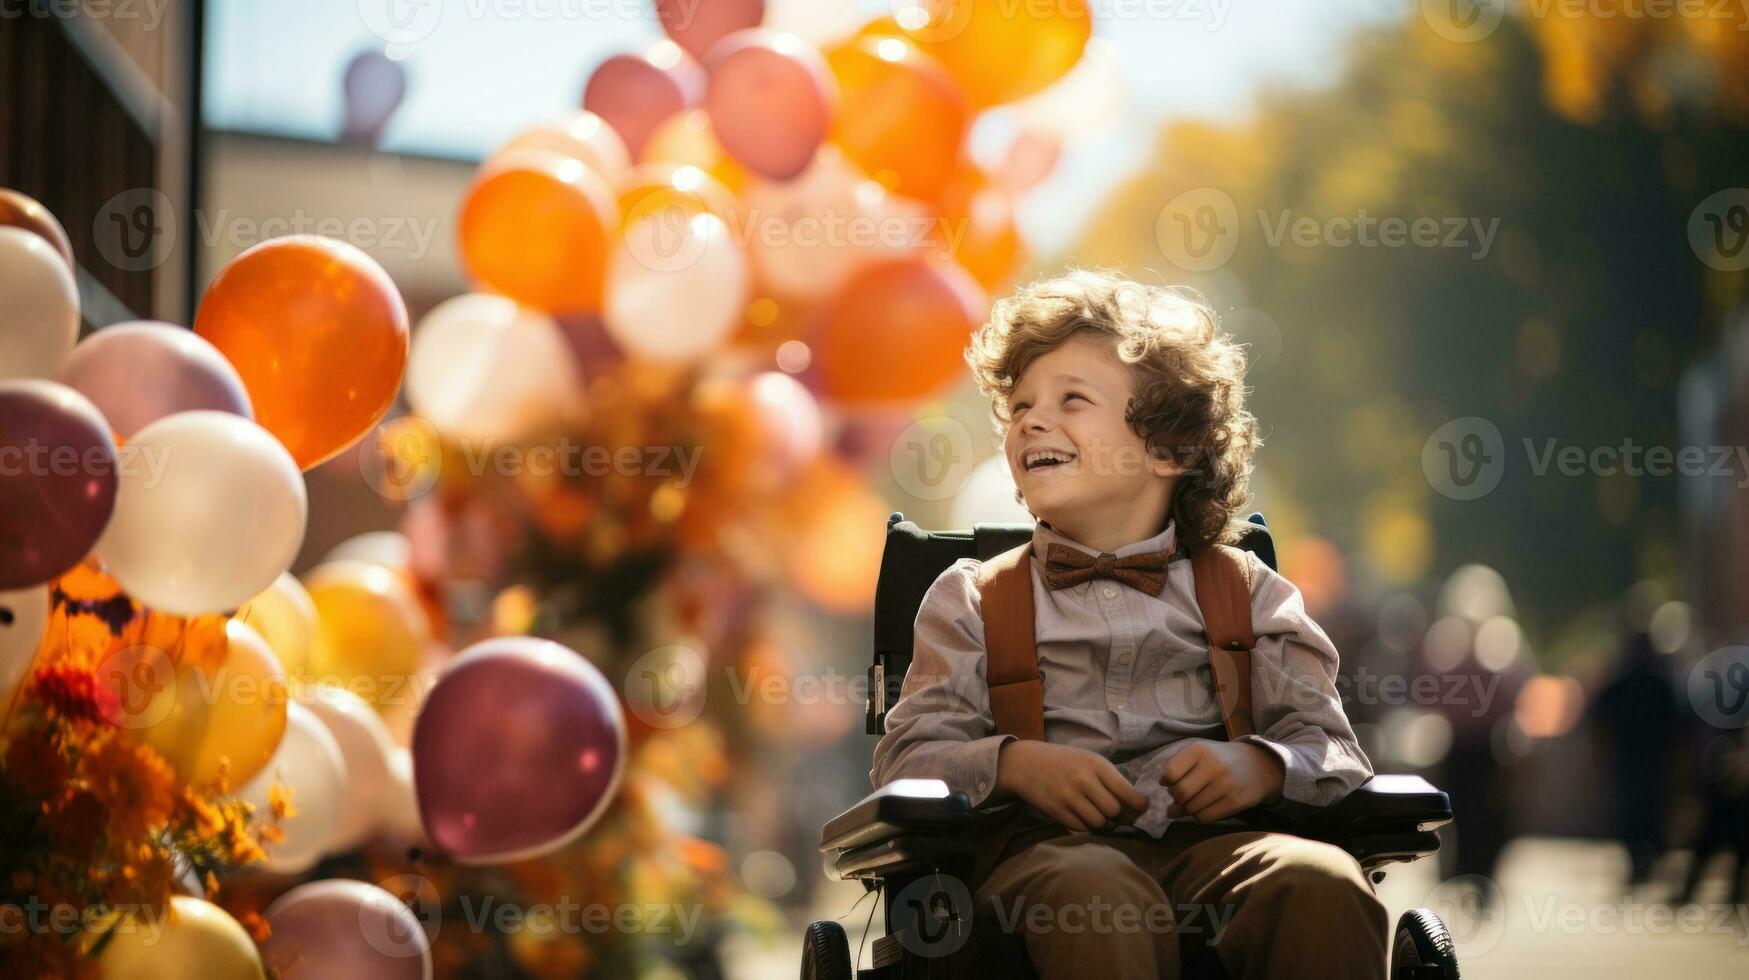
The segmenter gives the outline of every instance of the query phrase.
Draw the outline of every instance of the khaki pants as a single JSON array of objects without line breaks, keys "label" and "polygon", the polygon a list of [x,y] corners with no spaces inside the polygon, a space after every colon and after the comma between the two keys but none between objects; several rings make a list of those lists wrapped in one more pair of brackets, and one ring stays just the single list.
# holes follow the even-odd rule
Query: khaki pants
[{"label": "khaki pants", "polygon": [[1387,955],[1388,916],[1356,859],[1336,846],[1280,833],[1241,831],[1182,822],[1171,825],[1163,838],[1066,832],[1032,843],[1020,839],[975,891],[977,918],[994,917],[1002,929],[1023,935],[1031,961],[1044,980],[1090,976],[1143,979],[1178,977],[1181,954],[1190,949],[1211,950],[1233,978],[1384,978]]}]

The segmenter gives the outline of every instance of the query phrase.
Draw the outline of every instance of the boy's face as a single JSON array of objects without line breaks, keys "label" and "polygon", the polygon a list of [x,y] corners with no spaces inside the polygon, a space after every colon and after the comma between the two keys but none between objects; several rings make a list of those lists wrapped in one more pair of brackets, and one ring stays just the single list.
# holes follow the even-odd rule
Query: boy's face
[{"label": "boy's face", "polygon": [[[1059,527],[1101,520],[1101,515],[1134,513],[1141,506],[1163,516],[1174,476],[1183,470],[1178,464],[1149,457],[1144,440],[1126,421],[1126,412],[1133,394],[1128,370],[1102,342],[1077,334],[1061,346],[1037,358],[1019,377],[1008,402],[1012,421],[1006,433],[1004,451],[1016,484],[1033,515]],[[1042,450],[1054,450],[1062,462],[1036,461]]]}]

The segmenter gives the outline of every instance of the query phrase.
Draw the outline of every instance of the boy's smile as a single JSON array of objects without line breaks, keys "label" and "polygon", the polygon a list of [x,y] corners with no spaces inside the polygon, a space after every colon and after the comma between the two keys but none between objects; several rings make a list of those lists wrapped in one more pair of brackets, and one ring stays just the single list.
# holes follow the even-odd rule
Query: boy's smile
[{"label": "boy's smile", "polygon": [[1010,423],[1003,448],[1016,484],[1032,514],[1083,544],[1109,551],[1157,533],[1163,527],[1175,477],[1182,470],[1175,462],[1153,458],[1127,418],[1133,394],[1129,370],[1102,341],[1078,334],[1030,363],[1018,378],[1009,399]]}]

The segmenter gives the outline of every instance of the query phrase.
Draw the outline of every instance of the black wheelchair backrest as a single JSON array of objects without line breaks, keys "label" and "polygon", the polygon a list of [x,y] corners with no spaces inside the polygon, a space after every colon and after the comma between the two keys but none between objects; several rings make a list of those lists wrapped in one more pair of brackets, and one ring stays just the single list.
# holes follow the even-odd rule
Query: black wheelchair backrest
[{"label": "black wheelchair backrest", "polygon": [[[898,700],[903,678],[912,657],[916,617],[927,590],[944,571],[964,556],[986,559],[1031,541],[1034,527],[1033,523],[997,523],[976,525],[972,530],[925,531],[896,511],[889,518],[874,608],[874,661],[869,670],[869,694],[865,723],[868,734],[883,734],[885,710]],[[1235,545],[1257,554],[1272,568],[1276,567],[1275,547],[1261,513],[1251,514],[1250,525]]]}]

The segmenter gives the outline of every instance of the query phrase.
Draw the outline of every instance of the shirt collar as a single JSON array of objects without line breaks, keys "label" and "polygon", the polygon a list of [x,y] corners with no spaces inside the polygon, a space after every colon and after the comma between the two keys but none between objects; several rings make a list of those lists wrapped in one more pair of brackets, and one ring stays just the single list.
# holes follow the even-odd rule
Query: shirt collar
[{"label": "shirt collar", "polygon": [[[1127,557],[1131,555],[1170,550],[1173,558],[1181,557],[1174,522],[1169,520],[1165,528],[1154,536],[1119,548],[1114,554],[1118,558]],[[1034,554],[1042,560],[1050,544],[1063,544],[1097,557],[1100,552],[1069,537],[1040,519],[1035,526],[1032,541]]]}]

